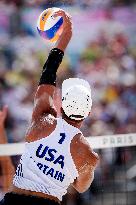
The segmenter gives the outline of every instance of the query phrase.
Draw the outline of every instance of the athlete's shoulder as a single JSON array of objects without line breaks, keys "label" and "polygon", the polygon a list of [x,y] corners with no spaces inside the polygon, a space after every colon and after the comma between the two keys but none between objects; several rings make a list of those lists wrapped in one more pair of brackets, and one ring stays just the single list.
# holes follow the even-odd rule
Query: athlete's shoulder
[{"label": "athlete's shoulder", "polygon": [[73,139],[71,143],[71,149],[73,149],[75,153],[76,154],[80,156],[82,158],[87,160],[85,161],[91,162],[95,166],[99,160],[99,157],[97,153],[95,153],[86,139],[83,135],[82,133],[78,133]]},{"label": "athlete's shoulder", "polygon": [[26,133],[25,140],[29,142],[32,141],[38,140],[39,139],[50,135],[54,130],[57,125],[57,118],[53,115],[49,113],[50,114],[46,114],[42,116],[36,121],[31,122],[30,126],[29,126],[27,131]]}]

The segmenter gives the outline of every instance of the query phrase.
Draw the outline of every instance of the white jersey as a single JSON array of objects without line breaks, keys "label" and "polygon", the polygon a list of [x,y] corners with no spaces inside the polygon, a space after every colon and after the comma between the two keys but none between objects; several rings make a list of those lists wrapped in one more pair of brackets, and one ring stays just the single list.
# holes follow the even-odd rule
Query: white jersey
[{"label": "white jersey", "polygon": [[57,118],[57,124],[55,130],[48,136],[44,138],[44,136],[40,139],[30,143],[26,142],[25,145],[25,150],[20,160],[20,162],[17,168],[15,176],[13,180],[13,184],[17,187],[22,189],[40,192],[57,197],[61,202],[62,196],[66,194],[68,186],[78,177],[78,172],[75,165],[70,152],[70,145],[71,141],[76,134],[81,133],[79,129],[74,127],[61,118]]}]

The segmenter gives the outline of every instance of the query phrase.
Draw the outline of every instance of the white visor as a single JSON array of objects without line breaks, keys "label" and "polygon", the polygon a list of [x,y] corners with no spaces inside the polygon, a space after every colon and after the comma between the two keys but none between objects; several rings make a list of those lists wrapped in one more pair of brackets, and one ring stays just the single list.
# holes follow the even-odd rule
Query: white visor
[{"label": "white visor", "polygon": [[62,107],[66,115],[70,118],[76,120],[82,120],[87,117],[89,113],[91,110],[92,103],[91,94],[91,90],[90,86],[88,82],[82,79],[76,78],[70,78],[66,80],[62,83]]}]

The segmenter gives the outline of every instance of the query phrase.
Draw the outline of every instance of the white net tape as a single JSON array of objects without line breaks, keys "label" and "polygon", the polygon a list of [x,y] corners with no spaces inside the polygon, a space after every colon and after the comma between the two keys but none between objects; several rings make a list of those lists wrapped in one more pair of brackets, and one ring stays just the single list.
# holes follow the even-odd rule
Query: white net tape
[{"label": "white net tape", "polygon": [[[92,137],[88,137],[86,138],[88,141],[90,145],[93,149],[97,149],[110,148],[123,147],[136,146],[136,133],[130,133],[132,134],[128,134],[110,135],[102,136]],[[9,144],[1,144],[0,147],[0,156],[6,156],[21,155],[23,152],[25,143],[13,143]]]}]

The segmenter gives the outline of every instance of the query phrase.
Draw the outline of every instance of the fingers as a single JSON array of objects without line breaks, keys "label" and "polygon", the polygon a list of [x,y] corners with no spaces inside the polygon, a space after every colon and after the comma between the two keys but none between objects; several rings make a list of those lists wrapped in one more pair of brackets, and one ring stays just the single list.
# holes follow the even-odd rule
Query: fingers
[{"label": "fingers", "polygon": [[71,15],[70,15],[66,12],[60,9],[60,10],[55,12],[52,17],[54,17],[54,18],[59,16],[63,17],[64,22],[68,20],[71,21],[72,17]]},{"label": "fingers", "polygon": [[68,16],[70,18],[72,17],[66,12],[62,10],[60,10],[55,12],[54,11],[53,17],[61,16],[64,17]]}]

